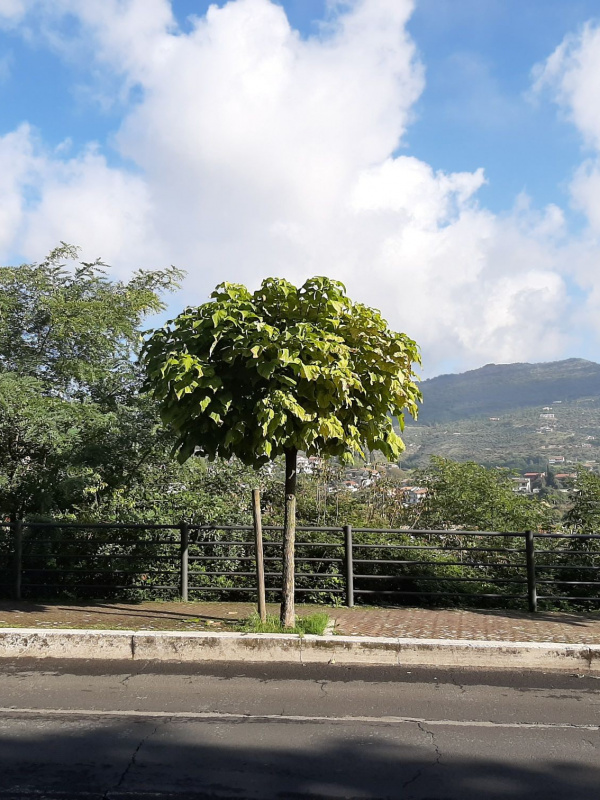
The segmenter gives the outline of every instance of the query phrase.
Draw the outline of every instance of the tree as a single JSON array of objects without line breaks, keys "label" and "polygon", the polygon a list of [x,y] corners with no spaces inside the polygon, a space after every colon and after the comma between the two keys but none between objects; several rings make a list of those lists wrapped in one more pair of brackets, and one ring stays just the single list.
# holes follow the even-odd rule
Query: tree
[{"label": "tree", "polygon": [[574,486],[568,497],[572,505],[565,515],[564,522],[574,533],[587,534],[597,534],[600,530],[600,476],[580,467],[578,467]]},{"label": "tree", "polygon": [[343,283],[319,277],[308,280],[300,289],[282,279],[266,279],[255,293],[238,284],[220,283],[206,304],[188,309],[147,339],[141,355],[148,378],[147,385],[160,404],[161,418],[177,432],[176,453],[183,463],[195,452],[211,459],[235,457],[256,468],[279,456],[285,456],[285,494],[281,623],[287,628],[294,624],[294,554],[296,487],[296,461],[298,451],[350,460],[365,447],[381,451],[388,459],[396,459],[404,446],[391,421],[397,416],[402,431],[404,410],[416,416],[420,393],[414,381],[413,362],[420,362],[416,344],[404,334],[392,332],[378,312],[348,299]]},{"label": "tree", "polygon": [[545,483],[546,487],[554,489],[558,488],[557,484],[556,475],[555,471],[551,469],[549,461],[546,466],[546,472]]},{"label": "tree", "polygon": [[514,484],[507,470],[494,468],[489,469],[473,462],[457,462],[434,456],[427,468],[416,471],[413,476],[415,483],[427,490],[424,500],[416,506],[414,512],[413,527],[437,529],[459,528],[471,530],[510,532],[545,529],[551,524],[548,510],[534,499],[514,493]]},{"label": "tree", "polygon": [[167,437],[160,429],[154,402],[140,394],[140,370],[133,360],[140,342],[140,325],[145,316],[163,308],[160,292],[173,288],[182,274],[173,268],[160,271],[137,271],[129,282],[108,280],[103,262],[83,262],[68,266],[78,255],[78,249],[64,243],[40,263],[0,268],[0,512],[15,518],[24,514],[59,514],[81,508],[105,494],[128,483],[157,446],[165,450]]},{"label": "tree", "polygon": [[598,566],[600,555],[600,540],[592,538],[577,538],[597,535],[600,531],[600,476],[589,471],[582,467],[578,467],[574,485],[569,495],[571,507],[565,515],[564,522],[568,535],[565,540],[559,540],[558,552],[552,560],[559,565],[558,575],[552,576],[561,583],[557,592],[562,595],[564,585],[580,597],[597,598],[596,574],[592,571]]}]

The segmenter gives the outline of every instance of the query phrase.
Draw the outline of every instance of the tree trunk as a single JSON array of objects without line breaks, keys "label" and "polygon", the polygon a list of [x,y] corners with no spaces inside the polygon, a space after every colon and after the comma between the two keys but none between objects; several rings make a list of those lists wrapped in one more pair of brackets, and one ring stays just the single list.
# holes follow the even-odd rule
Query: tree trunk
[{"label": "tree trunk", "polygon": [[297,450],[293,448],[285,451],[285,503],[283,545],[282,599],[280,620],[283,627],[293,627],[295,623],[294,590],[294,561],[295,539],[296,491],[297,465]]}]

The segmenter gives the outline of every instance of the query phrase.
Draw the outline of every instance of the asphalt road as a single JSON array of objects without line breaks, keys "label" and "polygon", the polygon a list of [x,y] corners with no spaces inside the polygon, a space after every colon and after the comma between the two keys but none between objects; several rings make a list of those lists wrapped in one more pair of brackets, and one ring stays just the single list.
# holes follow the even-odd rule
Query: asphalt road
[{"label": "asphalt road", "polygon": [[291,798],[412,798],[416,800],[600,800],[600,679],[552,673],[525,673],[328,666],[240,665],[173,665],[140,663],[28,662],[21,660],[0,662],[0,798],[120,799],[185,798]]}]

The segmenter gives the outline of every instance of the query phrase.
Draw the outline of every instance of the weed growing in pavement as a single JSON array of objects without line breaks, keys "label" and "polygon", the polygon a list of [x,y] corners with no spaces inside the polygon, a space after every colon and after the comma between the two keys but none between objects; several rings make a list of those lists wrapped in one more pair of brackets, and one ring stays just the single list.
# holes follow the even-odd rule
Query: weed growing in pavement
[{"label": "weed growing in pavement", "polygon": [[262,633],[294,633],[302,635],[310,634],[317,635],[323,635],[329,622],[329,617],[326,613],[318,612],[305,617],[296,617],[296,622],[293,628],[282,628],[278,615],[267,615],[266,622],[262,623],[257,613],[252,615],[247,619],[242,621],[238,629],[243,632]]}]

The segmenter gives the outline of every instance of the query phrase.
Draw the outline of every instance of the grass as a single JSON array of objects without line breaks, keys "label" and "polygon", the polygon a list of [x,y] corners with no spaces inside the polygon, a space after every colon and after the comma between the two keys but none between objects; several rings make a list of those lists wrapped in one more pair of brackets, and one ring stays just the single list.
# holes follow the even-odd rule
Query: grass
[{"label": "grass", "polygon": [[259,633],[293,633],[303,635],[310,634],[319,635],[323,635],[329,621],[328,613],[318,612],[308,616],[296,618],[296,625],[292,628],[283,628],[278,617],[274,615],[267,615],[266,622],[262,623],[257,613],[255,613],[241,623],[239,630],[244,632]]}]

